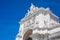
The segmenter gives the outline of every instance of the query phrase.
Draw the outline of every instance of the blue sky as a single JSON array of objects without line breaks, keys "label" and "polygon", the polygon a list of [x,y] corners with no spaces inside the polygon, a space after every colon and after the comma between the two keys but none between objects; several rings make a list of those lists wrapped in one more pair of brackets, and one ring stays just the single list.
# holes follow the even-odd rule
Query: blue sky
[{"label": "blue sky", "polygon": [[32,3],[37,6],[40,7],[45,7],[45,8],[49,7],[51,11],[59,17],[60,17],[60,1],[58,0],[48,0],[50,1],[46,0],[0,0],[0,40],[15,40],[16,34],[18,33],[19,27],[19,23],[18,23],[24,16],[27,11],[30,7],[31,3]]}]

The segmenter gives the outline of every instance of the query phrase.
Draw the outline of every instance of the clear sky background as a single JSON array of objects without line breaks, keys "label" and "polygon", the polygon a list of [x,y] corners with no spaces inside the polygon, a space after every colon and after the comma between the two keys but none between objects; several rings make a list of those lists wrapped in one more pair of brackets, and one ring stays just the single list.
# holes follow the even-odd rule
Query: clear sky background
[{"label": "clear sky background", "polygon": [[59,17],[60,17],[60,1],[58,0],[48,0],[50,1],[46,0],[0,0],[0,40],[15,40],[16,34],[18,33],[19,27],[19,23],[18,22],[22,19],[29,8],[30,8],[31,4],[32,3],[37,6],[40,7],[45,7],[45,8],[49,7],[52,12]]}]

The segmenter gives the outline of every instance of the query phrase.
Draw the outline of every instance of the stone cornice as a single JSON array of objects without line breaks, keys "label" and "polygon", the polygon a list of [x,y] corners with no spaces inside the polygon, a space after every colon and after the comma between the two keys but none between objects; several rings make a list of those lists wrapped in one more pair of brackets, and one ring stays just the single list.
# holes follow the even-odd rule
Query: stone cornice
[{"label": "stone cornice", "polygon": [[50,30],[60,27],[60,24],[53,27],[53,25],[51,28],[47,27],[48,30]]},{"label": "stone cornice", "polygon": [[52,34],[49,34],[49,38],[52,38],[60,35],[60,31]]},{"label": "stone cornice", "polygon": [[26,27],[27,30],[28,28],[32,30],[38,29],[39,30],[46,30],[44,29],[50,30],[60,27],[60,25],[57,25],[53,27],[53,25],[51,28],[47,27],[43,28],[39,28],[37,25],[36,28],[34,24],[30,25],[32,26]]}]

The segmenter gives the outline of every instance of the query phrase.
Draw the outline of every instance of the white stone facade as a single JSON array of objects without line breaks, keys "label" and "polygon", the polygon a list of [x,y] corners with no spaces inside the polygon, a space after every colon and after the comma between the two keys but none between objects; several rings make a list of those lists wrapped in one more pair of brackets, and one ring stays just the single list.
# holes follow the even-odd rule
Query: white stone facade
[{"label": "white stone facade", "polygon": [[49,8],[45,8],[41,7],[41,8],[36,7],[32,4],[29,10],[28,9],[28,13],[26,13],[26,16],[19,22],[20,24],[19,32],[16,37],[16,40],[60,40],[60,28],[59,17],[58,17],[51,12]]}]

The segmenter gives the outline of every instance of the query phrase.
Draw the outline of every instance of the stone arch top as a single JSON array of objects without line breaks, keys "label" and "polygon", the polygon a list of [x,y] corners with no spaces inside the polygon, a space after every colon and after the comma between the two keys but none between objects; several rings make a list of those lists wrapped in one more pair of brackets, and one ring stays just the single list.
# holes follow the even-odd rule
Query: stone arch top
[{"label": "stone arch top", "polygon": [[26,40],[31,37],[28,36],[32,35],[32,30],[27,30],[23,36],[23,40]]}]

